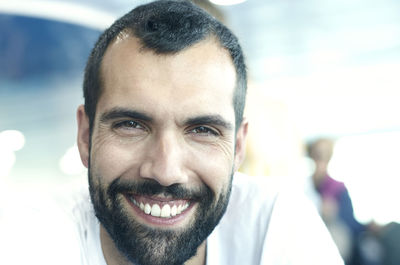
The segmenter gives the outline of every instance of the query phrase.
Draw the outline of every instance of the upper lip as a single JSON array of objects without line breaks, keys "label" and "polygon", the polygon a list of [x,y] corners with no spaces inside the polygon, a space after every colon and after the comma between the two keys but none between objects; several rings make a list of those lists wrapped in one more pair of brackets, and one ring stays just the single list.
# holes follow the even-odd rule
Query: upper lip
[{"label": "upper lip", "polygon": [[143,197],[149,200],[157,201],[162,202],[166,202],[183,201],[190,201],[190,199],[186,198],[180,198],[168,197],[158,195],[152,196],[147,195],[133,194],[128,194],[128,196],[137,197]]}]

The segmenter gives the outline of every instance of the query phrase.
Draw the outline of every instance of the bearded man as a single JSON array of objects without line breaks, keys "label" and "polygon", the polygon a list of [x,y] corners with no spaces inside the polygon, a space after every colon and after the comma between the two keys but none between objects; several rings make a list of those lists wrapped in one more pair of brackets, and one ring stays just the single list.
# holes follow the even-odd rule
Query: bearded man
[{"label": "bearded man", "polygon": [[188,1],[156,1],[136,8],[118,20],[101,35],[90,56],[85,70],[84,85],[85,104],[78,108],[78,146],[83,164],[88,168],[90,199],[78,201],[74,213],[79,226],[82,264],[99,265],[140,265],[267,264],[271,265],[288,264],[342,264],[340,257],[314,209],[304,200],[280,192],[265,179],[253,178],[236,173],[244,157],[248,122],[243,117],[247,84],[246,70],[243,53],[238,41],[231,31],[204,11]]}]

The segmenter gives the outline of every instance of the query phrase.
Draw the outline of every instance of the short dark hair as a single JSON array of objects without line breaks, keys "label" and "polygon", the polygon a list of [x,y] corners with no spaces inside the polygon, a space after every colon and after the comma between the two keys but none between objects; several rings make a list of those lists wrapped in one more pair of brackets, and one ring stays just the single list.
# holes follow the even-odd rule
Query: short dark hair
[{"label": "short dark hair", "polygon": [[246,96],[247,84],[247,75],[243,52],[236,37],[230,30],[217,20],[199,7],[187,0],[161,0],[137,7],[116,21],[107,29],[101,34],[90,55],[86,65],[83,86],[85,105],[85,111],[89,119],[90,131],[92,131],[95,117],[97,103],[102,92],[101,63],[104,55],[111,42],[122,32],[127,30],[140,41],[144,49],[148,49],[157,54],[174,54],[203,40],[209,37],[215,37],[224,49],[229,51],[231,57],[236,70],[236,86],[233,99],[233,103],[235,114],[236,131],[242,122]]}]

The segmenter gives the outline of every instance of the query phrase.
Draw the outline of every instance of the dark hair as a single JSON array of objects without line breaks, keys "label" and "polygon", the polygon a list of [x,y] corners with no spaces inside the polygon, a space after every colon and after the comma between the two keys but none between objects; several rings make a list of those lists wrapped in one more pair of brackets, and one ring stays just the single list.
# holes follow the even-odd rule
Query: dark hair
[{"label": "dark hair", "polygon": [[221,23],[199,7],[188,1],[170,0],[161,0],[137,7],[113,23],[114,24],[102,33],[94,47],[89,58],[86,66],[83,86],[85,102],[85,111],[88,116],[90,125],[90,131],[92,131],[97,103],[102,92],[102,83],[100,70],[102,59],[110,43],[122,32],[126,30],[134,35],[141,42],[142,48],[151,50],[157,54],[174,54],[203,40],[209,37],[214,37],[218,40],[222,47],[229,51],[236,70],[236,86],[233,99],[233,103],[235,114],[235,120],[236,130],[242,122],[247,86],[247,76],[243,53],[237,39],[230,30]]}]

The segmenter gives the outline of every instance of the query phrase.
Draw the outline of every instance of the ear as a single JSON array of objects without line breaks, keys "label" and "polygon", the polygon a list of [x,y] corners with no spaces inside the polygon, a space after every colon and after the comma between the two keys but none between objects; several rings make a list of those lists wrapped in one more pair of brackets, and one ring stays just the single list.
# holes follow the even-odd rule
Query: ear
[{"label": "ear", "polygon": [[248,129],[248,123],[247,119],[244,118],[236,134],[236,146],[235,153],[234,170],[237,171],[242,163],[245,157],[246,145],[246,140]]},{"label": "ear", "polygon": [[90,137],[89,120],[84,109],[84,105],[81,105],[78,107],[77,114],[78,130],[77,143],[82,163],[86,168],[88,167],[89,155]]}]

